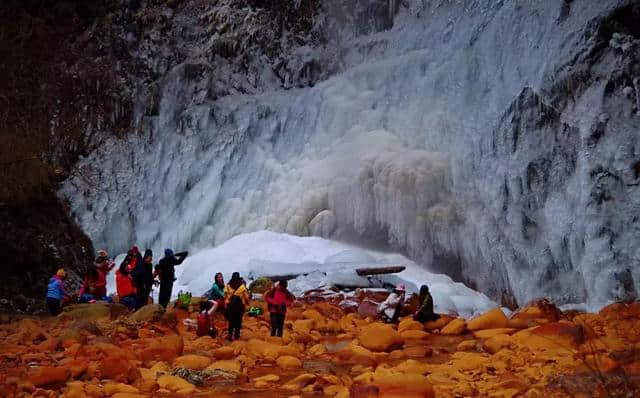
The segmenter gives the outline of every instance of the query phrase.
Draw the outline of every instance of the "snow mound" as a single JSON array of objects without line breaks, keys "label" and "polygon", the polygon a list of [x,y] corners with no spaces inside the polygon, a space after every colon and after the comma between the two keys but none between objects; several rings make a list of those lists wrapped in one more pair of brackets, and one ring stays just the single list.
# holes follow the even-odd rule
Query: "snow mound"
[{"label": "snow mound", "polygon": [[[306,274],[291,281],[290,288],[297,295],[314,288],[336,284],[346,286],[356,286],[368,283],[372,287],[381,287],[387,284],[406,283],[409,293],[417,292],[421,284],[428,284],[434,298],[436,311],[443,313],[455,312],[463,316],[472,316],[498,305],[486,296],[454,281],[446,275],[430,273],[402,255],[378,252],[359,248],[338,242],[316,237],[301,237],[267,231],[259,231],[235,236],[219,246],[201,251],[185,260],[182,266],[176,268],[177,281],[174,285],[174,296],[179,290],[189,291],[196,295],[201,295],[211,287],[215,273],[222,272],[226,282],[234,271],[240,272],[247,282],[264,275],[277,275]],[[368,278],[358,276],[354,270],[364,266],[388,264],[405,265],[407,269],[399,274]]]}]

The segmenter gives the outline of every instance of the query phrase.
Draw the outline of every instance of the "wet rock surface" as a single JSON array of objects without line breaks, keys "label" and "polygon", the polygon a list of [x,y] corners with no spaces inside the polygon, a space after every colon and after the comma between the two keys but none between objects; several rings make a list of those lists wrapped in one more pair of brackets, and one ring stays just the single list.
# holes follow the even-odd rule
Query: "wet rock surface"
[{"label": "wet rock surface", "polygon": [[[508,318],[497,308],[471,320],[444,316],[442,322],[425,325],[405,316],[397,325],[384,324],[372,318],[346,312],[329,302],[297,302],[288,312],[283,338],[270,337],[268,315],[245,319],[240,339],[232,342],[226,341],[224,316],[214,315],[219,338],[197,337],[187,319],[194,319],[198,313],[184,310],[173,311],[178,323],[176,328],[167,327],[158,316],[139,324],[136,335],[122,333],[127,316],[115,319],[97,303],[93,312],[81,306],[83,319],[68,316],[14,319],[0,326],[0,388],[6,397],[171,397],[175,396],[258,397],[324,396],[335,397],[579,397],[636,396],[640,390],[640,303],[610,305],[597,313],[563,313],[549,303],[532,303]],[[523,314],[535,314],[526,325],[515,322]]]}]

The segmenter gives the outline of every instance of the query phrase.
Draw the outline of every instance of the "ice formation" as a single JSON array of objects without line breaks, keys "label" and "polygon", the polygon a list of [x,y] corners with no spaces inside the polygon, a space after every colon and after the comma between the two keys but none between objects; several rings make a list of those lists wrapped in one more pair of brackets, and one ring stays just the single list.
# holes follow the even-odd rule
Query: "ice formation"
[{"label": "ice formation", "polygon": [[389,282],[405,283],[409,293],[416,293],[422,284],[428,284],[433,295],[436,309],[442,313],[457,313],[468,317],[498,305],[485,296],[444,275],[431,273],[405,257],[398,254],[376,252],[317,237],[301,237],[267,231],[260,231],[236,236],[214,248],[204,250],[189,258],[177,270],[178,279],[174,286],[174,295],[180,290],[188,291],[200,295],[210,288],[216,272],[221,272],[227,281],[233,271],[239,271],[249,284],[251,280],[264,275],[287,274],[308,274],[290,281],[290,289],[294,294],[301,295],[306,291],[322,286],[329,286],[333,284],[366,283],[366,278],[356,276],[355,269],[364,266],[397,264],[407,266],[406,270],[396,275],[391,276]]},{"label": "ice formation", "polygon": [[[358,240],[401,251],[420,265],[469,282],[493,298],[514,297],[520,304],[542,295],[562,303],[600,303],[635,295],[640,287],[640,229],[637,214],[640,203],[638,153],[640,118],[637,114],[632,66],[638,55],[637,31],[616,10],[628,4],[624,1],[528,2],[504,1],[432,2],[412,1],[400,4],[389,30],[347,37],[340,43],[340,72],[310,88],[266,91],[262,94],[206,97],[215,70],[197,53],[170,70],[159,80],[158,113],[152,117],[143,112],[150,104],[140,103],[136,133],[125,140],[109,140],[79,163],[84,176],[67,179],[60,193],[70,199],[72,211],[96,245],[123,251],[132,241],[160,252],[164,247],[206,249],[240,234],[265,229],[293,234]],[[189,260],[179,283],[199,288],[205,287],[190,270],[207,270],[208,253],[219,253],[234,244],[234,240]],[[312,261],[324,263],[327,253],[311,252],[289,257],[268,256],[269,247],[260,258],[296,264]],[[608,39],[614,29],[625,35],[626,51]],[[230,260],[225,270],[243,265]]]}]

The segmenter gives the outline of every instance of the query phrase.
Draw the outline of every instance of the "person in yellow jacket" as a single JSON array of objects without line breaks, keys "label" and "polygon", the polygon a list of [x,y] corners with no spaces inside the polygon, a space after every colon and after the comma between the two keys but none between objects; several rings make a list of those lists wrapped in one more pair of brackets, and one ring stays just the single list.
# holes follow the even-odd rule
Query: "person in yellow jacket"
[{"label": "person in yellow jacket", "polygon": [[245,311],[245,307],[249,305],[250,296],[245,283],[238,272],[234,272],[228,283],[224,288],[225,302],[225,306],[226,310],[225,314],[228,321],[228,340],[238,339],[242,325],[242,319]]}]

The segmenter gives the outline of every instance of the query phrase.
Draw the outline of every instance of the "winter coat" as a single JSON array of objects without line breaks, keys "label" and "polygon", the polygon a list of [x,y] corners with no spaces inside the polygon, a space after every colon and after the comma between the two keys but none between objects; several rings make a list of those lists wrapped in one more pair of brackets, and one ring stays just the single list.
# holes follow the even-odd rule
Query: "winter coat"
[{"label": "winter coat", "polygon": [[240,297],[242,301],[245,306],[249,304],[249,300],[250,300],[247,288],[243,283],[237,289],[233,289],[228,283],[225,287],[224,292],[225,306],[229,305],[231,297],[235,295]]},{"label": "winter coat", "polygon": [[188,255],[188,251],[177,253],[171,256],[166,256],[161,259],[158,264],[155,268],[160,271],[160,279],[161,283],[172,283],[175,279],[175,271],[174,266],[182,264],[182,263]]},{"label": "winter coat", "polygon": [[135,295],[137,291],[134,285],[132,278],[128,275],[123,274],[119,269],[116,273],[116,287],[118,296],[122,298],[131,295]]},{"label": "winter coat", "polygon": [[387,298],[386,300],[381,303],[378,307],[378,313],[384,313],[389,319],[393,318],[399,306],[402,302],[403,297],[399,294],[393,291]]},{"label": "winter coat", "polygon": [[427,294],[423,297],[419,307],[416,313],[421,315],[424,317],[432,317],[434,314],[434,308],[433,299],[430,293],[425,293]]},{"label": "winter coat", "polygon": [[151,289],[153,282],[153,266],[151,262],[147,263],[143,261],[131,271],[132,276],[135,284],[138,289]]},{"label": "winter coat", "polygon": [[64,287],[62,279],[56,275],[50,278],[48,285],[47,294],[47,298],[53,299],[60,300],[64,297],[68,296]]},{"label": "winter coat", "polygon": [[215,282],[210,290],[209,289],[208,295],[208,299],[211,300],[216,301],[224,298],[225,295],[224,291],[224,287],[220,288]]},{"label": "winter coat", "polygon": [[285,315],[286,313],[287,307],[291,306],[295,298],[289,291],[285,289],[284,291],[278,288],[272,288],[265,296],[265,300],[268,304],[268,311],[272,313]]}]

